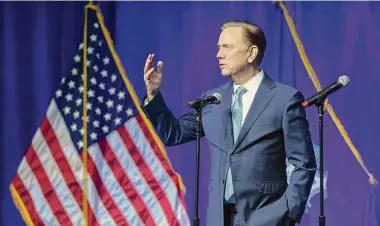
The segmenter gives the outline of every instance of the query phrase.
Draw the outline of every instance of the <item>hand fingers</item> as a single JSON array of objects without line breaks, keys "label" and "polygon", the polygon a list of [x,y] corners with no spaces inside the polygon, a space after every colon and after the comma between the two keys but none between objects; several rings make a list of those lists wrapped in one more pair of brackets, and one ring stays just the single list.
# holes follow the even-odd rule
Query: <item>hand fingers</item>
[{"label": "hand fingers", "polygon": [[144,67],[144,74],[150,69],[151,63],[152,62],[151,59],[151,54],[149,54],[146,60]]},{"label": "hand fingers", "polygon": [[160,60],[157,64],[157,72],[159,75],[160,77],[162,75],[163,67],[163,62],[161,61]]},{"label": "hand fingers", "polygon": [[149,54],[146,60],[144,68],[144,74],[150,69],[152,68],[152,64],[154,56],[154,54]]},{"label": "hand fingers", "polygon": [[151,68],[145,73],[144,74],[144,78],[145,82],[147,82],[152,74],[154,70],[153,66],[152,68]]}]

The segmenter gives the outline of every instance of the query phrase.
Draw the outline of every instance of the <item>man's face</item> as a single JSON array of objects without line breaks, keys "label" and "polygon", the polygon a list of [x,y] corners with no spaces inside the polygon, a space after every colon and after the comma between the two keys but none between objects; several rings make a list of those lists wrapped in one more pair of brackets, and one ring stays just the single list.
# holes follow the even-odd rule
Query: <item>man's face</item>
[{"label": "man's face", "polygon": [[231,27],[224,29],[221,33],[219,37],[218,46],[219,50],[217,54],[217,57],[219,61],[219,65],[221,70],[221,75],[229,77],[233,75],[237,75],[241,72],[245,70],[249,64],[249,56],[248,51],[249,47],[245,41],[244,32],[243,28],[239,27]]}]

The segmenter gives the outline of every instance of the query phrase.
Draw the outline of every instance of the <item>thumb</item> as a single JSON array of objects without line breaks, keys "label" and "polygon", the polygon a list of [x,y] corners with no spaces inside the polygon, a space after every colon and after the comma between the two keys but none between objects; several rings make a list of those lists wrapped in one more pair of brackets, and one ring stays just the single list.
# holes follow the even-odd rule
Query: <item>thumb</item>
[{"label": "thumb", "polygon": [[161,61],[160,60],[157,64],[157,73],[161,75],[163,70],[163,62]]}]

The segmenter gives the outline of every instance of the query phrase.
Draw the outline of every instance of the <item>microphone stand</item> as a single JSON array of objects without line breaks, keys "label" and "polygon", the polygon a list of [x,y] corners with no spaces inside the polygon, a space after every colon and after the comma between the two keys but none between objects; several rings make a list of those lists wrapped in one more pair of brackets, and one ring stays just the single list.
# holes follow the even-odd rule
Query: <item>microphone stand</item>
[{"label": "microphone stand", "polygon": [[323,175],[324,169],[324,160],[323,162],[324,157],[323,152],[324,154],[323,147],[323,132],[324,124],[323,126],[324,107],[324,103],[326,98],[320,98],[316,104],[318,108],[318,113],[319,121],[318,119],[319,125],[319,135],[320,155],[319,162],[320,168],[319,166],[320,176],[320,211],[319,222],[319,226],[325,226],[326,222],[326,219],[324,215],[324,173]]},{"label": "microphone stand", "polygon": [[202,117],[202,106],[203,108],[202,104],[200,107],[196,108],[196,126],[197,124],[196,133],[196,168],[195,187],[195,211],[193,221],[193,226],[199,226],[200,221],[198,215],[198,210],[199,190],[199,172],[200,152],[200,146],[201,130],[202,123],[201,125]]},{"label": "microphone stand", "polygon": [[199,226],[200,221],[198,215],[198,209],[199,203],[198,205],[199,195],[199,180],[200,148],[200,141],[202,130],[202,109],[208,105],[209,104],[219,104],[221,100],[221,96],[219,93],[215,93],[211,96],[213,97],[208,97],[201,99],[196,100],[188,103],[189,107],[194,108],[196,111],[196,166],[195,187],[195,211],[193,221],[193,226]]}]

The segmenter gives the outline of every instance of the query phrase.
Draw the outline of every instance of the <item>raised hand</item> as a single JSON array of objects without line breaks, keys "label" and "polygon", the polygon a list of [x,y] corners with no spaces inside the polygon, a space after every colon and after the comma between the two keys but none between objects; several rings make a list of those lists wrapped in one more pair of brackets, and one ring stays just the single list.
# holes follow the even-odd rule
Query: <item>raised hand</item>
[{"label": "raised hand", "polygon": [[162,82],[162,76],[163,62],[161,61],[160,60],[157,64],[157,71],[153,66],[153,64],[154,54],[149,54],[146,60],[146,61],[144,69],[144,79],[147,91],[147,97],[149,101],[153,99],[154,97],[158,92]]}]

